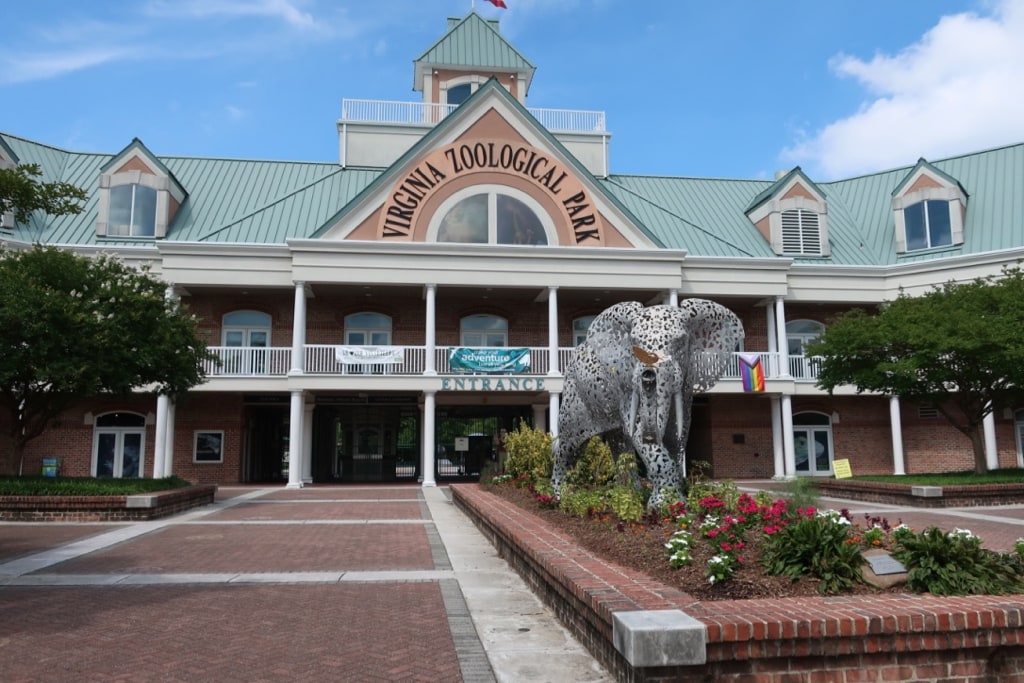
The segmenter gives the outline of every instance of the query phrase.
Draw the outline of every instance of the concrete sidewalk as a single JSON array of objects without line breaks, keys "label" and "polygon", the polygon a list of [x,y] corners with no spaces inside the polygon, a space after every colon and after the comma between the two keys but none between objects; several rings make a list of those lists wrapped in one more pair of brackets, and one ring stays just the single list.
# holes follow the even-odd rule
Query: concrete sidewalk
[{"label": "concrete sidewalk", "polygon": [[0,524],[0,667],[5,681],[552,681],[611,681],[610,677],[513,572],[467,518],[451,504],[446,489],[411,486],[311,487],[301,489],[224,487],[214,505],[164,520],[127,524]]}]

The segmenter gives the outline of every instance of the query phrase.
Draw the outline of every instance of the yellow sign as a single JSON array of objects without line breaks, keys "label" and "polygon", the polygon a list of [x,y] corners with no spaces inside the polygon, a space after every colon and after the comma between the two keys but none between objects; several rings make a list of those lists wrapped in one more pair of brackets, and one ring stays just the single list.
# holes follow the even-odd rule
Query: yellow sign
[{"label": "yellow sign", "polygon": [[835,478],[838,479],[850,478],[853,476],[849,460],[847,458],[833,461],[833,467]]}]

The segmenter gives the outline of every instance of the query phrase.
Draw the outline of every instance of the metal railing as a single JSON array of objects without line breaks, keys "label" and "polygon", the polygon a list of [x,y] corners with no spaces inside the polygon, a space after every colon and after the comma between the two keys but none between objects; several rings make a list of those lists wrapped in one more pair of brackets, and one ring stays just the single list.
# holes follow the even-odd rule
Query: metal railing
[{"label": "metal railing", "polygon": [[[458,105],[344,98],[342,102],[341,121],[347,122],[382,123],[422,125],[433,125],[441,121],[456,109]],[[602,133],[606,132],[606,121],[605,112],[597,111],[539,108],[528,108],[528,110],[544,127],[553,132]]]},{"label": "metal railing", "polygon": [[[340,345],[320,344],[305,345],[305,374],[315,375],[362,376],[421,376],[426,370],[426,346],[399,346],[401,361],[385,363],[347,363],[339,361],[337,353]],[[208,377],[286,376],[291,367],[291,347],[224,347],[209,347],[218,360],[204,362],[204,370]],[[798,381],[816,381],[821,359],[814,357],[796,356],[780,357],[778,353],[758,352],[767,379],[777,379],[786,375],[779,370],[785,366],[789,378]],[[550,368],[550,356],[548,347],[530,347],[531,365],[528,375],[547,375]],[[435,369],[438,374],[463,374],[449,366],[449,352],[453,347],[441,346],[435,348]],[[728,359],[722,379],[740,379],[739,353],[735,353]],[[563,374],[573,354],[574,347],[559,347],[558,352],[558,368]]]}]

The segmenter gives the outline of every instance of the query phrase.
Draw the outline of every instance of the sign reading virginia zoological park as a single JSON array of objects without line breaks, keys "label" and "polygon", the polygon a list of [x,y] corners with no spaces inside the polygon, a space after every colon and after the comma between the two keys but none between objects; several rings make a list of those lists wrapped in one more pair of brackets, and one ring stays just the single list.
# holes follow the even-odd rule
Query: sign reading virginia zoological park
[{"label": "sign reading virginia zoological park", "polygon": [[410,240],[423,206],[446,182],[475,173],[501,173],[520,177],[534,184],[548,194],[560,208],[578,244],[599,246],[603,243],[595,206],[588,192],[570,171],[542,150],[519,142],[462,141],[433,151],[406,174],[394,187],[385,204],[378,232],[382,239]]}]

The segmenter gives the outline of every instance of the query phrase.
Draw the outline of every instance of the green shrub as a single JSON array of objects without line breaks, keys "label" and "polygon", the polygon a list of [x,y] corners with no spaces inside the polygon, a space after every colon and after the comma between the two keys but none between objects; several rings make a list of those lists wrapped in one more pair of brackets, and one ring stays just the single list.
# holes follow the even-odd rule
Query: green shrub
[{"label": "green shrub", "polygon": [[598,490],[582,488],[578,489],[570,486],[563,488],[559,500],[559,507],[567,513],[573,516],[584,518],[605,512],[608,508],[602,491]]},{"label": "green shrub", "polygon": [[587,441],[575,464],[566,475],[565,481],[569,484],[583,486],[604,486],[616,478],[616,464],[610,447],[597,435]]},{"label": "green shrub", "polygon": [[552,438],[550,434],[539,429],[527,427],[524,423],[520,423],[518,428],[508,433],[505,442],[507,454],[506,461],[506,473],[514,476],[527,475],[534,480],[549,479],[553,470]]},{"label": "green shrub", "polygon": [[614,486],[608,491],[607,498],[610,507],[617,517],[626,522],[639,522],[643,517],[646,510],[646,504],[648,497],[644,491],[630,487]]},{"label": "green shrub", "polygon": [[1005,556],[982,548],[981,539],[966,530],[958,529],[948,533],[932,526],[919,534],[902,534],[892,555],[908,569],[907,585],[910,590],[942,595],[997,594],[1021,592],[1024,588],[1024,581],[1010,555]]},{"label": "green shrub", "polygon": [[615,484],[621,487],[640,488],[641,486],[639,478],[639,464],[635,452],[621,452],[615,460]]},{"label": "green shrub", "polygon": [[762,562],[767,574],[786,576],[793,580],[806,576],[812,576],[822,580],[818,590],[823,594],[850,590],[855,582],[863,582],[861,568],[865,561],[859,545],[850,538],[851,523],[834,510],[804,516],[790,522],[770,535],[765,535],[762,542]]},{"label": "green shrub", "polygon": [[67,496],[93,496],[130,495],[170,490],[192,485],[189,481],[176,476],[156,479],[140,478],[102,478],[50,477],[35,476],[31,477],[0,477],[0,495]]}]

